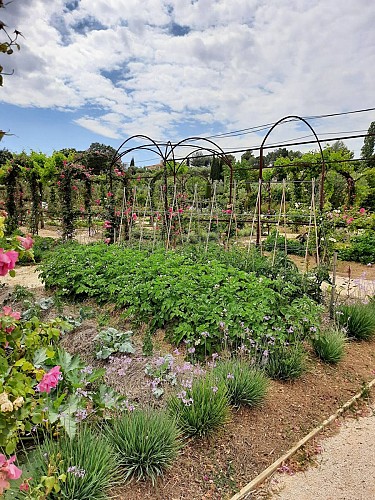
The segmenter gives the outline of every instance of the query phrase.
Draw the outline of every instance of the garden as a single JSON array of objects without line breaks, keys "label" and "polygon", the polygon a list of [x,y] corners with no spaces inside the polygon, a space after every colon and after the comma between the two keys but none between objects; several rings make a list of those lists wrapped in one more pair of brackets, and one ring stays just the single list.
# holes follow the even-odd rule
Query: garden
[{"label": "garden", "polygon": [[[375,224],[371,175],[358,178],[355,195],[337,166],[350,159],[347,149],[324,148],[328,169],[323,191],[321,187],[319,156],[309,152],[309,168],[303,156],[267,158],[273,162],[259,184],[251,152],[238,163],[209,148],[207,156],[199,149],[180,160],[167,156],[151,170],[124,163],[124,156],[137,148],[116,151],[97,143],[84,152],[65,150],[48,157],[40,153],[14,155],[2,150],[0,176],[3,203],[0,221],[0,263],[2,310],[0,317],[0,494],[7,498],[44,499],[167,498],[226,499],[236,492],[373,378],[375,366],[374,233]],[[39,287],[28,287],[27,277],[38,273]],[[25,277],[17,285],[17,272]]]}]

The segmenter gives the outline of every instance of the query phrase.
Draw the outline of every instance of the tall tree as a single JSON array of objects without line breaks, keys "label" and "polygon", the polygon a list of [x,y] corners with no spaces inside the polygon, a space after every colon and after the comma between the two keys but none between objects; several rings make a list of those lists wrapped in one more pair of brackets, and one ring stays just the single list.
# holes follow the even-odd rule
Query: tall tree
[{"label": "tall tree", "polygon": [[366,159],[365,166],[368,168],[375,168],[375,120],[370,125],[368,131],[368,135],[365,137],[363,146],[361,150],[361,158]]}]

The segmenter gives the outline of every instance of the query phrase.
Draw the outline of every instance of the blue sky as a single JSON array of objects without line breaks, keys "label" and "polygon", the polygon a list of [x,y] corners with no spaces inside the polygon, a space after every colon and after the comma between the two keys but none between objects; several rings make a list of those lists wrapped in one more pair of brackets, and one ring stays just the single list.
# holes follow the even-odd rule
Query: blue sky
[{"label": "blue sky", "polygon": [[[144,134],[161,141],[176,141],[191,135],[207,136],[274,122],[288,114],[307,116],[374,107],[375,55],[375,3],[367,0],[219,0],[70,0],[15,0],[0,12],[0,18],[11,28],[16,28],[24,34],[21,51],[11,56],[3,56],[0,62],[8,72],[14,69],[14,74],[5,78],[4,87],[0,89],[0,128],[13,134],[4,138],[0,145],[13,151],[39,150],[48,154],[63,147],[88,148],[93,141],[118,147],[124,139],[134,134]],[[375,117],[374,111],[314,121],[313,125],[321,137],[358,130],[366,130]],[[258,133],[216,140],[224,148],[244,148],[259,145],[265,131]],[[308,133],[296,122],[277,128],[272,135],[272,142],[289,141]],[[347,146],[359,154],[363,139],[347,141]],[[139,161],[151,159],[150,154],[139,154]]]}]

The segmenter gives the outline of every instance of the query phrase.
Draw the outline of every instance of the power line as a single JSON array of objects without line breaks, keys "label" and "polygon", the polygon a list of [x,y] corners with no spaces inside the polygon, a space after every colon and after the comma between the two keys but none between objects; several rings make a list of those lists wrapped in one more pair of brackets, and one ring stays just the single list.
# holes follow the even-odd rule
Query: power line
[{"label": "power line", "polygon": [[[278,122],[274,122],[270,123],[246,128],[224,133],[203,137],[208,139],[222,137],[234,137],[242,135],[246,135],[249,133],[255,133],[269,128]],[[313,120],[331,117],[337,116],[341,116],[366,112],[373,111],[375,110],[375,106],[374,108],[366,108],[357,110],[353,110],[345,112],[324,114],[318,115],[303,116],[302,118],[307,119]],[[291,122],[299,120],[296,118],[292,118],[283,122],[285,123]]]}]

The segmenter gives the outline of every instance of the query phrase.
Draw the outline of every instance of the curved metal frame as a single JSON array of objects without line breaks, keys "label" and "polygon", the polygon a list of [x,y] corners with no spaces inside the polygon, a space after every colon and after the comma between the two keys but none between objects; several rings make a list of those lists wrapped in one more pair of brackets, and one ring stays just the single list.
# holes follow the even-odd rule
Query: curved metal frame
[{"label": "curved metal frame", "polygon": [[320,187],[319,206],[321,212],[324,206],[324,184],[326,172],[324,157],[323,152],[320,141],[315,131],[311,125],[303,118],[297,115],[289,115],[284,117],[279,120],[272,126],[264,137],[260,147],[259,168],[259,195],[258,210],[257,233],[257,245],[261,244],[260,243],[261,235],[261,205],[262,195],[263,165],[264,161],[263,154],[264,146],[267,139],[271,133],[278,125],[287,120],[291,119],[295,119],[304,122],[309,128],[312,132],[318,144],[322,160],[321,181]]}]

